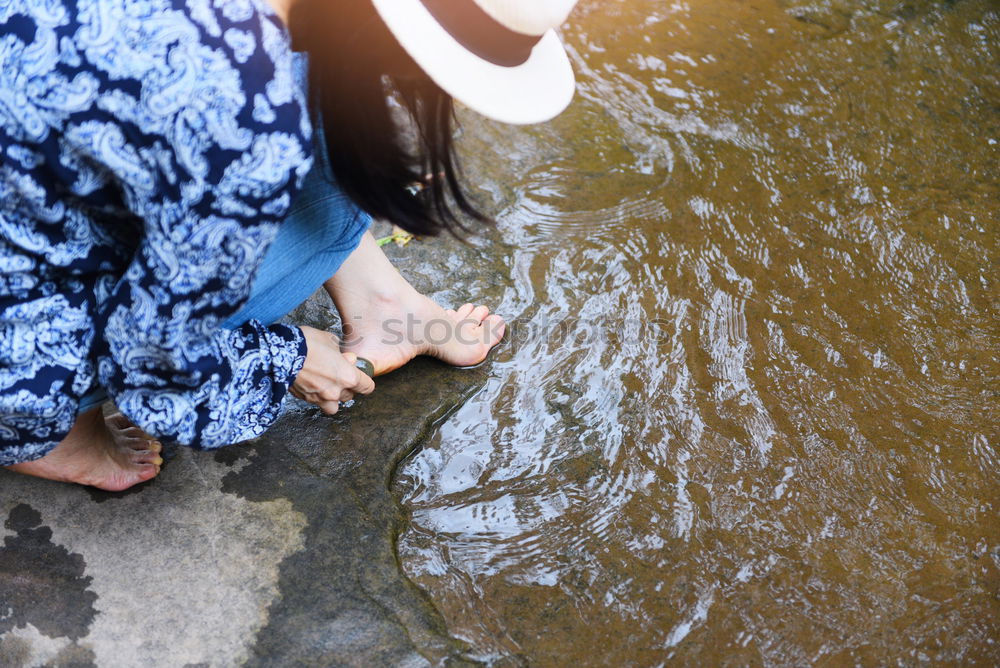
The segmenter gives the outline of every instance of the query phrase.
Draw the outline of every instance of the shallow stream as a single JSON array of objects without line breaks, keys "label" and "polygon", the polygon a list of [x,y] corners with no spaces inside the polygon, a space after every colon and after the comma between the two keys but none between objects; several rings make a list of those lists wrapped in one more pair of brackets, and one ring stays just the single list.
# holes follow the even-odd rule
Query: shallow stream
[{"label": "shallow stream", "polygon": [[462,144],[482,192],[500,208],[498,254],[511,279],[485,295],[514,325],[484,387],[434,429],[424,446],[401,465],[394,484],[410,516],[398,546],[404,569],[443,613],[452,634],[468,642],[475,657],[496,665],[788,665],[853,663],[1000,662],[1000,323],[997,312],[1000,217],[1000,4],[989,1],[588,0],[563,33],[578,69],[579,95],[570,111],[550,125],[511,129],[468,118]]}]

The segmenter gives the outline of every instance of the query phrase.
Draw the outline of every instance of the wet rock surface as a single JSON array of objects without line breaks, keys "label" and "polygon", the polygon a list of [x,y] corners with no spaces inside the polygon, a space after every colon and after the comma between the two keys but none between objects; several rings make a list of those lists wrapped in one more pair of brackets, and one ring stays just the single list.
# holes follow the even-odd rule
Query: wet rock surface
[{"label": "wet rock surface", "polygon": [[[401,574],[394,548],[403,514],[389,487],[394,470],[431,427],[484,384],[490,362],[473,369],[452,369],[433,360],[422,359],[377,380],[377,392],[331,418],[295,399],[280,422],[261,439],[208,453],[173,447],[159,478],[127,493],[112,494],[20,476],[0,469],[0,666],[71,665],[128,666],[320,665],[367,666],[467,665],[463,644],[447,636],[443,621],[424,594]],[[447,303],[483,298],[506,279],[484,248],[445,238],[387,247],[387,252],[418,288]],[[334,329],[339,323],[327,296],[317,294],[290,316],[289,321]]]}]

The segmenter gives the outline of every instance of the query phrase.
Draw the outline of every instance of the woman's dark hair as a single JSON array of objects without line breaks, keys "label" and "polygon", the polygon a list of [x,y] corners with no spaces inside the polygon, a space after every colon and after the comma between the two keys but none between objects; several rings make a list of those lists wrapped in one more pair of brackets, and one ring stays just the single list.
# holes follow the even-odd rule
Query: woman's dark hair
[{"label": "woman's dark hair", "polygon": [[[453,142],[454,112],[452,98],[428,77],[398,43],[368,0],[299,0],[292,7],[290,20],[293,48],[309,53],[309,92],[311,109],[319,110],[333,174],[342,191],[372,216],[386,219],[414,234],[433,235],[445,229],[453,233],[464,228],[459,213],[479,222],[489,222],[466,197],[460,185],[457,159]],[[393,99],[403,106],[413,120],[412,131],[400,126]],[[424,186],[416,194],[414,184]]]}]

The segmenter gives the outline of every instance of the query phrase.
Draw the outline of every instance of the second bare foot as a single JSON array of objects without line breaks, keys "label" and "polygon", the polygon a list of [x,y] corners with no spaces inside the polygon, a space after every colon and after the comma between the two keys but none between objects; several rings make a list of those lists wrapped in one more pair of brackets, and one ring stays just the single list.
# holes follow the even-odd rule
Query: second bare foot
[{"label": "second bare foot", "polygon": [[57,447],[40,459],[7,467],[16,472],[52,480],[76,483],[110,491],[120,491],[151,479],[159,473],[163,461],[160,455],[162,447],[158,441],[135,426],[120,414],[104,418],[100,406],[79,416],[71,431]]}]

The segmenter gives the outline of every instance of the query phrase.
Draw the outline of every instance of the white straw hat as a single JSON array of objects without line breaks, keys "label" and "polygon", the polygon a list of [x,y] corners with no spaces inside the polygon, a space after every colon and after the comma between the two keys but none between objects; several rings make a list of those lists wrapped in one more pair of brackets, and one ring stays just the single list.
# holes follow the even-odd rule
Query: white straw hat
[{"label": "white straw hat", "polygon": [[571,65],[555,29],[565,21],[578,0],[371,0],[388,27],[406,51],[439,86],[462,103],[488,117],[507,123],[524,124],[549,120],[565,109],[573,97],[575,81]]}]

